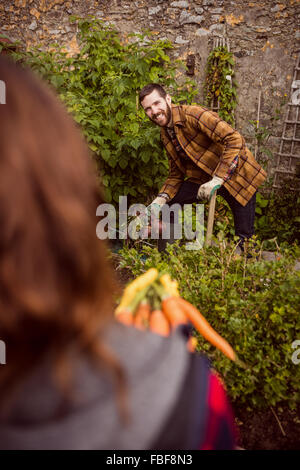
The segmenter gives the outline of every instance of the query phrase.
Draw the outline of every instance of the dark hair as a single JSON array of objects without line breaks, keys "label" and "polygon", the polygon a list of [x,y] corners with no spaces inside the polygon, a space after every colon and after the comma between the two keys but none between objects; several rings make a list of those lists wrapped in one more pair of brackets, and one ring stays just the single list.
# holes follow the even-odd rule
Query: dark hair
[{"label": "dark hair", "polygon": [[87,145],[75,124],[53,92],[28,70],[22,68],[9,60],[0,57],[0,77],[6,85],[6,104],[0,105],[0,219],[1,223],[0,240],[0,332],[10,354],[10,360],[0,373],[0,401],[8,397],[11,391],[45,354],[53,353],[57,377],[64,376],[69,350],[84,351],[87,357],[105,367],[117,383],[118,398],[124,397],[125,384],[123,370],[119,362],[106,346],[103,338],[108,324],[113,320],[114,298],[117,284],[110,264],[107,259],[106,243],[96,238],[96,208],[103,200],[98,188]]},{"label": "dark hair", "polygon": [[167,94],[163,87],[162,86],[158,84],[153,83],[145,86],[142,89],[139,93],[139,100],[140,104],[141,104],[145,97],[152,93],[154,90],[158,91],[159,95],[164,98],[165,98]]}]

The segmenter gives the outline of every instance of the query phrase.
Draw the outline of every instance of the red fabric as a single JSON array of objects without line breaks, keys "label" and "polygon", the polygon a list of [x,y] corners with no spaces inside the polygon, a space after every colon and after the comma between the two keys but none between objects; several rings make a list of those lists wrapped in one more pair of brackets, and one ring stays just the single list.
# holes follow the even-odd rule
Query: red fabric
[{"label": "red fabric", "polygon": [[209,378],[208,403],[209,413],[208,417],[204,443],[201,446],[201,450],[228,449],[234,449],[237,438],[237,431],[234,422],[234,418],[232,409],[229,403],[223,386],[220,380],[215,373],[211,373]]}]

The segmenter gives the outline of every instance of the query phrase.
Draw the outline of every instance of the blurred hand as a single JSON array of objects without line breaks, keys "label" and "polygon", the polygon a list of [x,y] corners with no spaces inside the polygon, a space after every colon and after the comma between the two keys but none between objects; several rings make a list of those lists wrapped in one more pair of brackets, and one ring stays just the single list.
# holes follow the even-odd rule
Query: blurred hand
[{"label": "blurred hand", "polygon": [[159,213],[161,209],[166,202],[166,198],[158,196],[152,202],[147,208],[147,212],[150,217],[152,213],[153,214],[155,218],[159,218]]},{"label": "blurred hand", "polygon": [[157,204],[161,206],[162,206],[167,202],[166,198],[158,196],[159,197],[157,197],[152,201],[151,205],[153,204]]}]

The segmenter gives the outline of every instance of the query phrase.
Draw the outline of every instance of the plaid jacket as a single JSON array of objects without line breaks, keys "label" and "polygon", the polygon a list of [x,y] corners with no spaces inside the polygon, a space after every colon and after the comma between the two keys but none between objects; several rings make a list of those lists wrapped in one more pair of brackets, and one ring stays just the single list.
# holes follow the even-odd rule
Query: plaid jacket
[{"label": "plaid jacket", "polygon": [[256,160],[250,150],[246,147],[244,138],[235,130],[215,113],[200,106],[172,105],[172,114],[175,132],[179,143],[191,160],[185,163],[180,158],[166,130],[161,127],[161,138],[169,159],[169,175],[159,193],[167,193],[171,199],[176,195],[183,181],[187,178],[192,181],[202,184],[210,180],[213,175],[225,179],[236,156],[238,156],[238,165],[232,176],[224,185],[231,195],[240,203],[245,206],[266,178],[266,173]]}]

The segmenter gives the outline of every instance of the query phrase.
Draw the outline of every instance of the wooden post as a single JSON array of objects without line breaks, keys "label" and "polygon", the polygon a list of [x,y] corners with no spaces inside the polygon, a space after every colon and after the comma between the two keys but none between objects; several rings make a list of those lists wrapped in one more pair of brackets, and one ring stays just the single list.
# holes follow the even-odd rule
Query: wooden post
[{"label": "wooden post", "polygon": [[216,201],[217,191],[215,191],[209,203],[208,221],[207,226],[207,230],[206,237],[205,246],[211,246],[214,220],[215,209]]}]

